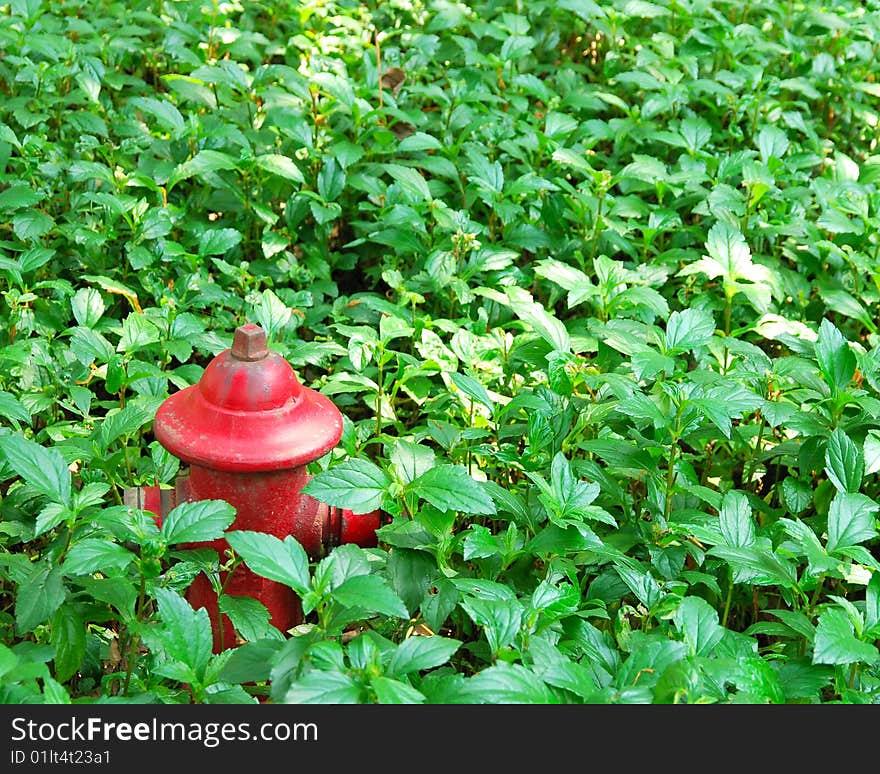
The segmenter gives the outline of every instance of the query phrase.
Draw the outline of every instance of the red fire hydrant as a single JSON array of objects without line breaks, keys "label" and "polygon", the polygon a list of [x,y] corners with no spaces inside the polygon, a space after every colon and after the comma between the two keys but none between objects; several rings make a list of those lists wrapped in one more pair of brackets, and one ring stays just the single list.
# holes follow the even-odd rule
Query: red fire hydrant
[{"label": "red fire hydrant", "polygon": [[[300,383],[289,363],[279,354],[268,350],[265,332],[256,324],[237,327],[231,349],[223,351],[209,363],[199,382],[170,396],[159,408],[153,426],[156,439],[173,455],[189,464],[189,477],[178,478],[176,491],[162,500],[156,487],[144,487],[138,494],[142,506],[159,514],[186,500],[223,499],[237,509],[232,529],[260,531],[283,539],[292,534],[314,560],[341,543],[355,543],[363,547],[375,546],[380,512],[358,514],[321,503],[300,491],[310,478],[305,465],[329,452],[338,443],[342,432],[342,414],[328,398]],[[224,594],[250,596],[262,602],[269,611],[271,624],[284,631],[302,622],[300,600],[288,586],[262,578],[241,563],[224,582]],[[195,608],[206,607],[213,623],[215,649],[236,644],[232,623],[223,615],[221,640],[217,598],[206,576],[200,573],[187,591],[187,598]],[[208,544],[222,555],[228,544],[221,539]]]}]

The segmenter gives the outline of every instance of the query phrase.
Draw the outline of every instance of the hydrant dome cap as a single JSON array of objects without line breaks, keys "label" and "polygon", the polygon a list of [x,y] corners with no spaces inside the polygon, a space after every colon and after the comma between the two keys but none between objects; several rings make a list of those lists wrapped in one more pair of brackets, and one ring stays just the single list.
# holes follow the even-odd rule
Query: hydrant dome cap
[{"label": "hydrant dome cap", "polygon": [[300,383],[289,363],[279,354],[268,350],[262,330],[257,326],[243,326],[237,330],[234,345],[211,360],[199,382],[172,395],[159,407],[154,423],[154,435],[170,453],[187,462],[214,469],[244,472],[275,470],[301,466],[324,455],[338,443],[342,432],[342,415],[331,400]]}]

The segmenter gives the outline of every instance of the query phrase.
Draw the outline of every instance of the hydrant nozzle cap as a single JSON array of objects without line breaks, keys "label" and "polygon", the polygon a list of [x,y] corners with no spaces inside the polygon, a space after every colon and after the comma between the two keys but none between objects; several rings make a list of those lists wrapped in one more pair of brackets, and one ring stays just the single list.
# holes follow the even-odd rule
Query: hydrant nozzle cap
[{"label": "hydrant nozzle cap", "polygon": [[237,360],[251,362],[266,358],[269,353],[265,331],[258,325],[250,323],[236,328],[230,354]]}]

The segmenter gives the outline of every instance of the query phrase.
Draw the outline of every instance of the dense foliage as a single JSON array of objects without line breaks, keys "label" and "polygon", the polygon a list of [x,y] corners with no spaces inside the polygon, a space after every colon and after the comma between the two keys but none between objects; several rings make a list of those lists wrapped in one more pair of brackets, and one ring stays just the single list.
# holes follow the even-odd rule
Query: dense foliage
[{"label": "dense foliage", "polygon": [[[16,0],[0,8],[0,700],[7,702],[177,702],[862,703],[880,697],[880,540],[880,367],[876,315],[880,294],[880,156],[876,154],[880,3],[603,0],[312,2]],[[232,509],[220,500],[184,504],[161,526],[121,501],[125,487],[173,481],[181,466],[151,437],[151,419],[167,394],[195,383],[238,324],[258,321],[303,381],[331,397],[347,417],[341,445],[315,465],[308,492],[332,505],[387,513],[376,550],[344,545],[309,563],[297,541],[235,531]],[[240,562],[297,590],[306,622],[286,635],[272,628],[261,604],[221,598],[247,644],[212,655],[209,619],[182,595],[200,571],[212,577]],[[234,550],[224,555],[182,546],[225,533]]]}]

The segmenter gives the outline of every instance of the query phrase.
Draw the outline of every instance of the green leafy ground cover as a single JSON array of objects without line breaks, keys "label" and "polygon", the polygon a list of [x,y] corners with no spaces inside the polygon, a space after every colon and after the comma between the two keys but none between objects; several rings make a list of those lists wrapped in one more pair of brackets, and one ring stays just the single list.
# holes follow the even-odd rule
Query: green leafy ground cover
[{"label": "green leafy ground cover", "polygon": [[[878,559],[880,204],[877,140],[880,7],[877,2],[562,0],[526,2],[108,2],[15,0],[0,7],[0,697],[16,702],[827,703],[873,703],[880,692],[880,565]],[[147,514],[122,506],[124,487],[173,481],[181,466],[152,439],[150,421],[166,395],[194,383],[239,323],[259,322],[305,383],[331,397],[347,417],[342,444],[314,466],[309,492],[333,505],[388,513],[376,550],[343,545],[311,563],[297,542],[234,530],[232,508],[220,501],[184,504],[158,529]],[[241,563],[298,591],[307,616],[303,627],[282,636],[256,601],[220,598],[248,644],[212,655],[209,619],[181,596],[193,577]],[[223,556],[180,546],[226,533],[233,551]]]}]

